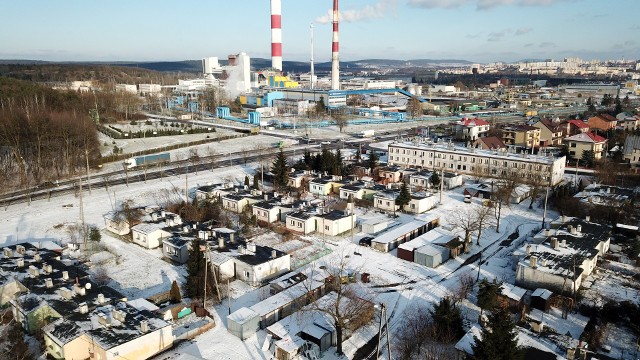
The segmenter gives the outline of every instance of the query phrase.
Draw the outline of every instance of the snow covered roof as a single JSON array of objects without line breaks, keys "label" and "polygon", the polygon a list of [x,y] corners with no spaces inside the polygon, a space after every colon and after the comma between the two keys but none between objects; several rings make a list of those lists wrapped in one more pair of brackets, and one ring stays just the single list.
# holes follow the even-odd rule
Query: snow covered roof
[{"label": "snow covered roof", "polygon": [[553,292],[547,289],[541,288],[537,288],[532,294],[531,296],[534,297],[539,297],[545,300],[548,300],[553,294]]},{"label": "snow covered roof", "polygon": [[398,246],[398,248],[401,249],[411,251],[419,248],[425,245],[433,243],[444,244],[458,237],[451,232],[442,228],[434,228],[426,233],[412,240]]},{"label": "snow covered roof", "polygon": [[587,143],[603,143],[607,141],[607,139],[599,135],[592,133],[581,133],[565,138],[566,141],[584,142]]},{"label": "snow covered roof", "polygon": [[481,331],[480,326],[476,324],[472,326],[462,338],[455,344],[455,348],[458,350],[468,354],[473,354],[472,346],[475,344],[475,338],[481,338]]},{"label": "snow covered roof", "polygon": [[429,256],[435,256],[449,251],[447,249],[443,247],[439,247],[432,244],[426,244],[416,249],[415,252]]},{"label": "snow covered roof", "polygon": [[416,219],[408,223],[401,225],[390,230],[378,236],[371,241],[373,242],[383,244],[391,243],[400,237],[427,224],[429,222],[425,221]]},{"label": "snow covered roof", "polygon": [[141,223],[132,227],[131,230],[137,232],[148,235],[153,233],[157,231],[165,231],[163,230],[166,226],[166,223]]},{"label": "snow covered roof", "polygon": [[507,283],[503,283],[501,287],[501,294],[507,297],[516,301],[521,301],[525,294],[527,290],[511,284]]},{"label": "snow covered roof", "polygon": [[326,276],[322,274],[318,274],[312,279],[308,279],[289,288],[254,305],[249,308],[261,316],[261,317],[266,315],[299,298],[309,292],[317,289],[324,285]]},{"label": "snow covered roof", "polygon": [[242,307],[231,314],[227,316],[227,319],[232,321],[237,324],[241,325],[246,323],[246,322],[255,318],[260,315],[252,309],[246,307]]},{"label": "snow covered roof", "polygon": [[127,301],[127,305],[139,310],[146,310],[151,312],[156,311],[160,308],[147,300],[143,298],[139,298],[133,300]]}]

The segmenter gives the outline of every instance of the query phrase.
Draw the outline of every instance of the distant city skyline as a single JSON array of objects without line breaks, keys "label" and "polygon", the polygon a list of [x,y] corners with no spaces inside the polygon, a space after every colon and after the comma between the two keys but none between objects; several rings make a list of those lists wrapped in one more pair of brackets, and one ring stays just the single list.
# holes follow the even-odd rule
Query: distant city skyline
[{"label": "distant city skyline", "polygon": [[[567,57],[578,57],[585,60],[640,59],[640,26],[636,19],[640,4],[637,0],[604,1],[600,0],[342,0],[340,4],[341,16],[341,61],[377,58],[390,59],[457,59],[483,63],[502,61],[511,62],[523,59],[561,59]],[[217,1],[114,0],[110,1],[60,0],[22,0],[3,4],[4,17],[0,25],[0,59],[23,59],[53,61],[173,61],[216,56],[223,59],[229,54],[243,51],[255,58],[270,58],[270,31],[269,0]],[[331,49],[330,0],[282,0],[283,61],[308,61],[310,54],[310,24],[314,23],[315,61],[329,62]]]}]

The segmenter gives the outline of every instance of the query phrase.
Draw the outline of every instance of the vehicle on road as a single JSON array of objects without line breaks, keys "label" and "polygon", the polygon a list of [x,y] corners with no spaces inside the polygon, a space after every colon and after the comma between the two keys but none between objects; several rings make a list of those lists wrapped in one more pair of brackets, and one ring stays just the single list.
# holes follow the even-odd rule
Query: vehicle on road
[{"label": "vehicle on road", "polygon": [[159,154],[155,154],[147,155],[126,159],[125,162],[127,169],[130,169],[144,165],[149,165],[167,162],[171,161],[170,160],[170,153],[161,153]]}]

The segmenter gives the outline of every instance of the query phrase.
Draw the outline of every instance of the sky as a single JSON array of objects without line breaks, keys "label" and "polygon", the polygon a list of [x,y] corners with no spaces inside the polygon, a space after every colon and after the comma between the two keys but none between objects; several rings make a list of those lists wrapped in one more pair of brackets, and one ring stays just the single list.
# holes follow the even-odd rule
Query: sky
[{"label": "sky", "polygon": [[[579,57],[583,59],[640,59],[640,0],[341,0],[340,59],[344,61],[378,58],[407,60],[414,59],[459,59],[482,63],[498,61],[512,62],[524,59],[548,59],[561,60],[566,57]],[[0,26],[0,59],[25,59],[55,61],[172,61],[217,56],[222,59],[231,54],[243,51],[253,57],[270,58],[270,0],[173,0],[21,0],[3,2]],[[315,61],[329,61],[331,54],[330,0],[282,0],[283,60],[307,61],[310,57],[310,26],[314,23]]]}]

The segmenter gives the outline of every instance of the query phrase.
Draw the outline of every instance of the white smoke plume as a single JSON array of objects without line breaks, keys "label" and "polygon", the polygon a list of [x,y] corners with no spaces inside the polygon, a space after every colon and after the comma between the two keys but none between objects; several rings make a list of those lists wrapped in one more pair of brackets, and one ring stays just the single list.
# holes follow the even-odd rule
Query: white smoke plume
[{"label": "white smoke plume", "polygon": [[[344,22],[354,22],[367,20],[371,19],[382,18],[387,14],[394,11],[397,5],[397,0],[382,0],[377,3],[371,5],[367,5],[360,9],[356,9],[341,11],[339,11],[339,21]],[[329,9],[326,14],[315,19],[315,22],[321,24],[327,24],[332,22],[333,18],[333,13],[332,9]]]}]

